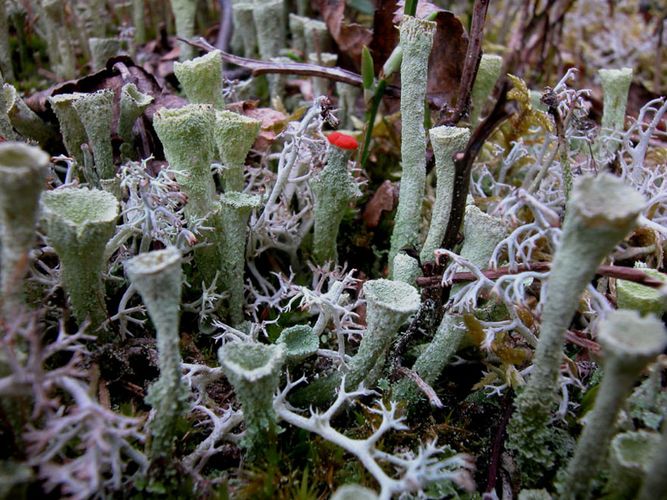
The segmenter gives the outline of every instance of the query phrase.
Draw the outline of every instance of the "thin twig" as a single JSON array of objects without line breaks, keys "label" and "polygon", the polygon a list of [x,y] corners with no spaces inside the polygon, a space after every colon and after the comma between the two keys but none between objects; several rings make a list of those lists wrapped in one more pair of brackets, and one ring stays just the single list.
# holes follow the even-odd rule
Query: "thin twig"
[{"label": "thin twig", "polygon": [[[634,282],[652,288],[660,288],[665,285],[665,282],[649,275],[640,268],[632,268],[620,266],[608,265],[603,265],[598,268],[596,275],[610,277]],[[545,272],[550,270],[551,264],[547,262],[535,262],[530,264],[524,264],[517,266],[514,270],[507,267],[502,267],[495,269],[487,269],[482,271],[483,276],[491,280],[495,280],[505,275],[518,274],[526,271]],[[442,276],[417,277],[417,285],[421,287],[437,287],[441,286]],[[473,281],[478,278],[471,272],[461,272],[453,275],[452,283],[457,283]]]}]

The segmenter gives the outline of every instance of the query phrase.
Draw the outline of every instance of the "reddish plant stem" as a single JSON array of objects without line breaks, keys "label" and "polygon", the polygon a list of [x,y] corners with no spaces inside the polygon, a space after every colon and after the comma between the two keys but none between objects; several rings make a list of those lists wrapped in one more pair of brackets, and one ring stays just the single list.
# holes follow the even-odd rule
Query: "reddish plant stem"
[{"label": "reddish plant stem", "polygon": [[[659,288],[665,285],[665,282],[650,276],[641,269],[609,265],[603,265],[598,268],[597,274],[601,276],[610,277],[630,281],[653,288]],[[508,267],[502,267],[495,269],[487,269],[482,271],[485,277],[492,280],[497,279],[505,275],[516,274],[527,271],[545,272],[550,270],[550,263],[546,262],[536,262],[528,265],[523,264],[518,266],[514,271]],[[417,285],[423,287],[441,287],[442,276],[417,277]],[[454,283],[473,281],[477,279],[473,273],[469,272],[461,272],[454,275],[452,281]]]},{"label": "reddish plant stem", "polygon": [[499,424],[494,437],[488,471],[486,488],[485,489],[486,493],[490,493],[495,489],[498,473],[500,466],[503,448],[506,432],[506,428],[513,411],[513,407],[512,403],[513,399],[509,390],[504,397],[502,405],[503,409],[502,419]]}]

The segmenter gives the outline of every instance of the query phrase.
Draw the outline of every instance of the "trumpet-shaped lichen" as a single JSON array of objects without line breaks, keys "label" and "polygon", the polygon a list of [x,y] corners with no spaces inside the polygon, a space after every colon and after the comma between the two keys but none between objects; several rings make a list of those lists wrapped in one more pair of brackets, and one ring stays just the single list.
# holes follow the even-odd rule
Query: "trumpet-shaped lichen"
[{"label": "trumpet-shaped lichen", "polygon": [[257,138],[261,125],[260,121],[229,111],[217,111],[216,117],[214,137],[218,152],[222,161],[226,168],[223,172],[224,186],[226,192],[243,190],[244,182],[244,168],[246,156]]},{"label": "trumpet-shaped lichen", "polygon": [[189,101],[194,104],[209,104],[218,109],[224,108],[223,87],[223,77],[221,53],[219,50],[214,50],[203,56],[190,60],[185,61],[181,63],[177,62],[174,63],[174,72],[180,83]]}]

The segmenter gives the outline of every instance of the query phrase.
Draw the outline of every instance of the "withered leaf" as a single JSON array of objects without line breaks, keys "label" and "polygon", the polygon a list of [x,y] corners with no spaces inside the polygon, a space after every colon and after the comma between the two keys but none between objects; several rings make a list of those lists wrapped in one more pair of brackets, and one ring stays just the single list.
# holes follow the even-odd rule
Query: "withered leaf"
[{"label": "withered leaf", "polygon": [[398,43],[399,35],[394,22],[394,16],[397,6],[396,0],[378,0],[373,20],[373,33],[372,40],[369,47],[373,57],[375,74],[379,74],[385,61],[386,61]]},{"label": "withered leaf", "polygon": [[373,228],[378,226],[384,211],[388,212],[394,209],[397,199],[398,194],[395,186],[390,180],[385,180],[378,188],[364,209],[363,214],[363,218],[365,225],[369,228]]},{"label": "withered leaf", "polygon": [[368,46],[371,42],[373,36],[371,30],[359,24],[347,22],[344,15],[345,7],[345,0],[316,0],[316,4],[329,31],[338,46],[339,50],[350,57],[358,64],[361,57],[361,52],[364,45]]}]

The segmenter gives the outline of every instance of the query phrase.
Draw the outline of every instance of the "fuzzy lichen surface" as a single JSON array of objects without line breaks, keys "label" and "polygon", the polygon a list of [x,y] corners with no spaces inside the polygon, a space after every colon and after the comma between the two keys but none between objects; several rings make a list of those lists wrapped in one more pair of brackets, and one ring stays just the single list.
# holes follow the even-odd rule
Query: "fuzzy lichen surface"
[{"label": "fuzzy lichen surface", "polygon": [[576,311],[580,295],[593,277],[601,261],[628,233],[636,224],[637,218],[644,205],[644,198],[611,174],[601,174],[596,177],[582,177],[578,179],[568,204],[560,244],[555,254],[549,278],[546,301],[542,317],[542,326],[534,362],[534,369],[526,387],[516,400],[516,409],[510,422],[508,447],[514,452],[525,478],[529,483],[535,480],[547,469],[552,466],[554,456],[551,448],[553,436],[549,422],[558,400],[557,389],[563,350],[564,335]]},{"label": "fuzzy lichen surface", "polygon": [[471,263],[480,268],[485,268],[487,267],[496,247],[508,234],[508,229],[504,222],[500,219],[487,214],[474,205],[467,205],[465,210],[464,229],[464,242],[461,251],[461,256],[469,260]]},{"label": "fuzzy lichen surface", "polygon": [[222,370],[234,388],[237,398],[242,406],[246,430],[241,444],[248,450],[248,456],[251,460],[261,454],[261,448],[267,441],[267,435],[276,431],[276,416],[273,406],[273,396],[279,384],[281,371],[285,358],[285,353],[283,345],[267,345],[256,343],[232,342],[224,345],[217,351]]},{"label": "fuzzy lichen surface", "polygon": [[655,452],[654,458],[649,466],[637,498],[639,500],[652,500],[658,498],[664,498],[667,493],[667,474],[664,473],[667,471],[667,424],[663,424],[663,428],[660,441]]},{"label": "fuzzy lichen surface", "polygon": [[93,70],[97,71],[104,68],[109,59],[118,55],[122,49],[121,39],[114,38],[90,37],[88,41],[89,43],[91,54],[91,63]]},{"label": "fuzzy lichen surface", "polygon": [[624,123],[627,102],[630,85],[632,81],[633,72],[632,68],[624,68],[620,69],[603,69],[599,70],[599,76],[602,84],[603,92],[603,116],[601,121],[601,125],[603,129],[615,131],[622,130]]},{"label": "fuzzy lichen surface", "polygon": [[151,386],[146,401],[156,409],[156,415],[150,425],[152,458],[170,457],[173,452],[173,446],[178,418],[185,411],[188,391],[181,377],[181,357],[179,347],[179,325],[181,294],[183,280],[180,251],[174,247],[138,255],[125,263],[125,271],[142,298],[157,332],[158,363],[160,371],[159,379]]},{"label": "fuzzy lichen surface", "polygon": [[429,231],[420,255],[421,259],[425,261],[431,261],[434,257],[433,252],[441,246],[446,231],[450,216],[453,194],[455,170],[453,155],[464,149],[470,137],[468,128],[441,126],[429,130],[436,166],[436,174],[437,182],[435,203],[433,207]]},{"label": "fuzzy lichen surface", "polygon": [[223,87],[223,77],[221,53],[218,49],[199,57],[181,63],[177,62],[174,63],[174,72],[180,83],[189,101],[194,104],[209,104],[218,109],[224,108]]},{"label": "fuzzy lichen surface", "polygon": [[[177,35],[181,38],[190,39],[194,37],[195,33],[195,21],[197,6],[197,0],[170,0],[172,11],[174,15]],[[193,58],[194,51],[193,47],[184,42],[179,42],[180,53],[179,57],[180,61],[185,61]]]},{"label": "fuzzy lichen surface", "polygon": [[[47,98],[59,122],[63,140],[68,153],[71,157],[75,158],[79,165],[84,165],[84,159],[81,147],[87,140],[86,132],[73,105],[82,95],[78,93],[72,94],[61,94]],[[87,179],[89,183],[92,181]]]},{"label": "fuzzy lichen surface", "polygon": [[185,208],[187,216],[202,218],[211,212],[215,210],[215,187],[211,170],[211,165],[214,151],[213,136],[213,131],[215,123],[215,114],[213,109],[210,105],[192,104],[176,109],[161,109],[154,115],[154,126],[158,136],[163,145],[165,156],[169,164],[176,172],[176,179],[184,193],[188,198],[188,202]]},{"label": "fuzzy lichen surface", "polygon": [[310,325],[296,325],[283,330],[275,343],[282,344],[285,348],[287,359],[290,362],[296,362],[301,361],[315,354],[319,347],[319,338]]},{"label": "fuzzy lichen surface", "polygon": [[361,195],[357,184],[348,171],[347,166],[351,151],[332,146],[329,149],[327,165],[311,182],[311,188],[315,196],[313,254],[314,261],[320,265],[330,261],[336,262],[337,252],[336,245],[339,228],[348,204]]},{"label": "fuzzy lichen surface", "polygon": [[281,49],[285,47],[286,41],[285,18],[285,5],[283,0],[265,0],[254,2],[253,15],[256,30],[259,49],[259,53],[262,59],[268,59],[278,56]]},{"label": "fuzzy lichen surface", "polygon": [[79,119],[85,130],[93,152],[96,170],[100,179],[109,179],[115,176],[115,168],[113,162],[113,154],[111,140],[111,129],[112,125],[114,92],[108,88],[89,94],[80,94],[80,98],[73,101],[73,106],[78,115]]},{"label": "fuzzy lichen surface", "polygon": [[569,464],[561,485],[561,498],[575,500],[590,498],[592,483],[600,467],[607,457],[600,450],[606,450],[615,429],[614,423],[625,400],[644,367],[667,347],[667,332],[662,322],[654,316],[642,317],[635,311],[618,310],[610,313],[600,324],[598,339],[604,355],[604,375],[591,414],[587,416],[587,423],[578,441],[575,453]]},{"label": "fuzzy lichen surface", "polygon": [[501,56],[495,55],[491,55],[483,54],[480,60],[478,71],[476,77],[471,94],[471,98],[472,110],[470,118],[471,127],[476,127],[485,104],[495,85],[500,75],[503,61]]},{"label": "fuzzy lichen surface", "polygon": [[389,265],[393,265],[393,260],[398,251],[409,245],[418,246],[422,204],[424,196],[426,172],[426,139],[424,125],[424,107],[428,69],[428,61],[432,46],[436,23],[405,15],[400,25],[400,42],[403,52],[401,67],[401,100],[400,105],[402,121],[401,142],[401,152],[402,172],[399,195],[399,200],[391,242],[389,257]]},{"label": "fuzzy lichen surface", "polygon": [[252,195],[236,192],[231,192],[221,196],[222,214],[222,227],[224,235],[221,256],[221,268],[224,287],[229,293],[229,314],[233,324],[238,325],[243,321],[245,256],[246,240],[248,229],[248,220],[252,210],[259,207],[261,203],[261,197],[257,195]]},{"label": "fuzzy lichen surface", "polygon": [[[659,290],[626,280],[619,279],[616,283],[617,299],[617,304],[619,309],[632,309],[638,311],[642,314],[646,314],[653,313],[660,316],[667,308],[667,304],[664,295]],[[667,281],[667,275],[653,269],[646,268],[641,270],[650,277],[659,279],[662,281]]]},{"label": "fuzzy lichen surface", "polygon": [[223,173],[224,184],[226,192],[243,190],[244,182],[244,165],[247,154],[254,143],[259,133],[261,125],[261,121],[229,111],[217,111],[216,116],[214,139],[221,159],[226,168]]},{"label": "fuzzy lichen surface", "polygon": [[0,0],[0,71],[8,80],[14,80],[14,75],[11,57],[11,53],[9,41],[9,22],[10,18],[7,12],[8,0]]},{"label": "fuzzy lichen surface", "polygon": [[99,327],[107,318],[104,289],[102,279],[105,246],[114,233],[119,210],[118,202],[113,195],[105,191],[81,188],[63,188],[58,190],[45,192],[42,196],[43,213],[46,223],[49,243],[54,247],[60,260],[63,285],[69,295],[75,317],[79,323],[89,319],[93,330]]},{"label": "fuzzy lichen surface", "polygon": [[[8,140],[17,140],[17,135],[12,126],[9,119],[8,114],[11,105],[9,101],[9,96],[4,92],[0,92],[0,135]],[[5,85],[1,73],[0,75],[0,85]]]},{"label": "fuzzy lichen surface", "polygon": [[[0,93],[0,110],[5,109],[11,126],[20,134],[39,143],[43,147],[52,139],[57,135],[55,130],[30,109],[20,96],[14,85],[4,84]],[[0,117],[0,131],[6,139],[11,139],[13,135],[4,135],[2,121],[4,117]]]},{"label": "fuzzy lichen surface", "polygon": [[416,279],[421,276],[422,272],[418,260],[402,252],[400,252],[395,256],[393,264],[394,279],[397,281],[401,281],[409,284],[412,286],[416,286]]},{"label": "fuzzy lichen surface", "polygon": [[243,55],[247,58],[257,58],[258,54],[258,50],[257,33],[253,17],[254,6],[252,2],[239,2],[233,3],[232,8],[234,26],[239,28],[234,33],[240,33],[240,37],[243,47]]},{"label": "fuzzy lichen surface", "polygon": [[0,289],[3,313],[6,318],[17,312],[23,301],[22,281],[28,267],[28,253],[35,239],[35,227],[37,219],[40,194],[43,189],[49,161],[49,156],[39,148],[16,142],[0,143],[0,175],[2,179],[0,186],[0,234],[2,255],[0,269],[1,285]]},{"label": "fuzzy lichen surface", "polygon": [[606,498],[613,500],[620,500],[628,498],[635,498],[643,480],[656,456],[660,441],[660,435],[655,432],[641,431],[635,432],[626,432],[616,435],[609,446],[609,455],[610,469],[609,480],[605,488]]}]

